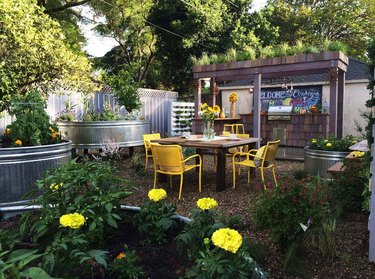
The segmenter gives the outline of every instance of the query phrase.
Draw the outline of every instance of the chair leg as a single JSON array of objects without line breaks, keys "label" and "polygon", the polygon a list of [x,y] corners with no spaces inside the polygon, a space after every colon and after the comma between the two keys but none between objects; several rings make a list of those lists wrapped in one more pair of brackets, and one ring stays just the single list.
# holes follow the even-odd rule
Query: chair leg
[{"label": "chair leg", "polygon": [[261,168],[261,176],[264,188],[265,191],[266,189],[266,187],[264,173],[264,168]]},{"label": "chair leg", "polygon": [[172,188],[172,175],[169,175],[170,179],[170,188]]},{"label": "chair leg", "polygon": [[157,173],[154,169],[154,186],[153,186],[155,190],[156,186],[157,174]]},{"label": "chair leg", "polygon": [[248,183],[250,186],[251,176],[250,178],[251,167],[249,167],[248,170]]},{"label": "chair leg", "polygon": [[182,193],[183,177],[183,174],[181,174],[180,177],[180,187],[178,200],[179,199],[180,201]]},{"label": "chair leg", "polygon": [[201,172],[201,166],[199,166],[199,192],[201,192],[201,174],[202,170]]},{"label": "chair leg", "polygon": [[146,151],[145,167],[145,171],[147,169],[148,161],[148,155]]},{"label": "chair leg", "polygon": [[278,186],[275,173],[275,168],[273,165],[272,170],[273,176],[276,188]]},{"label": "chair leg", "polygon": [[233,184],[232,188],[235,189],[236,174],[234,159],[234,157],[232,161],[232,166],[233,180]]}]

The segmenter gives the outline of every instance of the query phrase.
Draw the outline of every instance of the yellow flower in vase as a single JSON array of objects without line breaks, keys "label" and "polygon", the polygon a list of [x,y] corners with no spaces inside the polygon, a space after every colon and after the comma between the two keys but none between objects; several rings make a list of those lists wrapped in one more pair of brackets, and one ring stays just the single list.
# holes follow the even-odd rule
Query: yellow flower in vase
[{"label": "yellow flower in vase", "polygon": [[229,97],[229,99],[230,103],[234,103],[238,101],[238,96],[234,91]]}]

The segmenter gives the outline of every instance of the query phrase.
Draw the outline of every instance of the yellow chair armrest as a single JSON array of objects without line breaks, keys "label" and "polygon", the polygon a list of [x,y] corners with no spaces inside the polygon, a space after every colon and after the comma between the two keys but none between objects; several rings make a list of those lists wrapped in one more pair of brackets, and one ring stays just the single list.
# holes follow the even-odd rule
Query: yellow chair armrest
[{"label": "yellow chair armrest", "polygon": [[182,161],[184,163],[194,158],[199,157],[200,161],[201,160],[201,156],[199,154],[195,154],[191,156],[190,156]]},{"label": "yellow chair armrest", "polygon": [[258,155],[248,153],[249,156],[259,159],[263,159],[263,157],[257,156]]}]

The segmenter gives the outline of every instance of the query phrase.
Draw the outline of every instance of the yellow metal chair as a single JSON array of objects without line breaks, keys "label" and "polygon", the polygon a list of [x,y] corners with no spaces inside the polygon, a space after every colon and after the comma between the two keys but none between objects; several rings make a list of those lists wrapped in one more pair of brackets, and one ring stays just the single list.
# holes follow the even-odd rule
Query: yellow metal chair
[{"label": "yellow metal chair", "polygon": [[[202,159],[199,154],[195,154],[185,159],[183,155],[181,146],[177,145],[163,145],[155,144],[151,143],[151,148],[153,156],[154,166],[154,189],[156,186],[157,174],[176,175],[180,175],[180,184],[179,195],[178,199],[181,199],[182,190],[183,182],[183,174],[186,172],[195,168],[198,168],[199,172],[199,192],[201,192],[201,181],[202,163]],[[193,158],[194,164],[187,164],[187,162],[192,160]],[[198,164],[194,160],[198,158]],[[171,184],[171,178],[170,181]]]},{"label": "yellow metal chair", "polygon": [[223,133],[224,136],[226,133],[227,132],[234,134],[243,134],[245,133],[244,129],[244,125],[242,124],[224,124]]},{"label": "yellow metal chair", "polygon": [[[233,178],[233,188],[235,188],[236,172],[235,170],[237,166],[241,167],[242,166],[248,167],[248,183],[250,184],[250,168],[260,169],[261,173],[262,182],[265,190],[266,188],[264,174],[264,169],[271,169],[276,187],[277,183],[275,172],[275,160],[276,154],[280,141],[281,140],[276,141],[270,141],[264,146],[259,149],[253,149],[247,152],[238,152],[234,154],[232,158]],[[244,160],[240,161],[236,161],[236,157],[247,156]]]},{"label": "yellow metal chair", "polygon": [[161,139],[160,133],[156,133],[152,134],[143,134],[144,145],[145,149],[145,171],[147,168],[148,162],[148,158],[152,158],[152,155],[150,141],[152,140]]}]

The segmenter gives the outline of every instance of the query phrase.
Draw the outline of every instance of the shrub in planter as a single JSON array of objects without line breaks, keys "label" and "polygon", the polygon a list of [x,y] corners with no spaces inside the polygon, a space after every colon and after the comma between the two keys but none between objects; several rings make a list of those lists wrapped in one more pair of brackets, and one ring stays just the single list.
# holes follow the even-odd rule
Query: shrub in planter
[{"label": "shrub in planter", "polygon": [[49,117],[45,110],[46,106],[46,102],[42,98],[40,92],[35,90],[27,92],[23,95],[17,95],[12,98],[11,105],[9,112],[10,114],[15,116],[17,119],[7,126],[2,137],[2,147],[11,147],[32,146],[53,144],[62,142],[61,136],[56,125],[50,123]]},{"label": "shrub in planter", "polygon": [[350,151],[349,147],[358,142],[359,140],[358,138],[351,135],[349,135],[341,139],[337,138],[332,135],[331,135],[327,137],[329,138],[320,137],[311,139],[309,142],[308,147],[310,149],[316,150],[331,151],[342,151],[340,152]]}]

